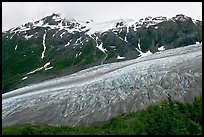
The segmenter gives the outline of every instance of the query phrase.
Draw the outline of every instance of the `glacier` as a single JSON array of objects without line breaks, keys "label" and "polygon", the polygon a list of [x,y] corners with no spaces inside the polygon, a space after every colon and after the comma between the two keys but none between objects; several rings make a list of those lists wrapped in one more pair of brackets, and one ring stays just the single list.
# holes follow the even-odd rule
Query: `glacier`
[{"label": "glacier", "polygon": [[202,43],[196,44],[174,49],[165,50],[148,56],[142,57],[136,59],[101,65],[89,68],[70,75],[49,80],[37,84],[33,84],[2,94],[2,126],[31,123],[29,124],[40,123],[44,123],[52,125],[86,126],[93,125],[100,122],[106,121],[115,116],[129,112],[135,112],[148,106],[164,99],[169,95],[180,101],[191,100],[196,96],[202,94]]}]

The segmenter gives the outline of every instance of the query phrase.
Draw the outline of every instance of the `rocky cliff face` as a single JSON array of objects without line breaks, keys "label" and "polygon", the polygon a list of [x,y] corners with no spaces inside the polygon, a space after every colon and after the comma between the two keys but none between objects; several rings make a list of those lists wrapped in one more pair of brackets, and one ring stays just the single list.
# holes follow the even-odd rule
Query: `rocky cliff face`
[{"label": "rocky cliff face", "polygon": [[134,112],[149,105],[160,101],[170,95],[177,100],[182,101],[185,99],[189,100],[198,95],[202,94],[202,44],[197,44],[184,47],[172,49],[160,52],[144,57],[140,57],[136,59],[115,63],[108,64],[92,67],[76,73],[36,84],[31,85],[6,93],[2,95],[2,125],[4,126],[17,124],[34,123],[44,123],[56,125],[64,125],[77,126],[82,125],[89,126],[109,119],[114,116],[128,112]]},{"label": "rocky cliff face", "polygon": [[148,17],[141,19],[138,21],[130,19],[123,19],[100,23],[95,23],[92,21],[85,21],[69,20],[62,17],[58,14],[53,14],[37,21],[27,23],[2,33],[2,81],[2,91],[5,92],[22,87],[26,85],[39,82],[44,80],[70,74],[97,65],[133,59],[151,54],[162,50],[185,46],[202,41],[202,22],[183,15],[177,15],[171,18],[161,17]]}]

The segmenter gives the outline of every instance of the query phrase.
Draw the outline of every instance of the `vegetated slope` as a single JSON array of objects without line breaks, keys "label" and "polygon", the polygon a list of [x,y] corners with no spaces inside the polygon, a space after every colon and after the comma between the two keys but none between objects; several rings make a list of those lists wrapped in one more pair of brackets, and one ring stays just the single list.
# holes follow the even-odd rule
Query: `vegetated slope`
[{"label": "vegetated slope", "polygon": [[96,124],[107,120],[118,115],[129,112],[135,112],[152,104],[157,103],[164,99],[170,94],[175,100],[183,101],[184,99],[191,100],[196,96],[202,94],[202,44],[197,44],[184,47],[158,52],[148,56],[122,62],[100,65],[69,75],[59,78],[31,85],[6,93],[2,95],[2,126],[31,123],[45,123],[54,125],[87,126]]},{"label": "vegetated slope", "polygon": [[99,23],[96,23],[92,21],[81,21],[66,19],[58,14],[53,14],[37,21],[27,23],[17,27],[12,28],[8,31],[2,32],[2,92],[4,93],[24,86],[30,84],[37,83],[46,79],[55,78],[76,72],[97,65],[126,60],[134,59],[138,57],[148,55],[156,52],[162,50],[185,46],[198,42],[202,42],[202,21],[196,20],[181,14],[171,18],[161,17],[147,17],[139,20],[139,21],[131,19],[122,19]]},{"label": "vegetated slope", "polygon": [[80,127],[59,126],[43,125],[38,124],[34,125],[29,125],[15,126],[3,127],[2,132],[3,135],[110,135],[108,134],[117,135],[202,135],[202,96],[199,96],[194,99],[193,102],[186,102],[182,103],[178,101],[172,100],[169,95],[168,100],[164,100],[156,105],[152,105],[146,108],[135,113],[135,112],[124,114],[120,116],[115,117],[108,121],[104,123],[98,124],[96,126],[88,127],[84,127],[78,126]]}]

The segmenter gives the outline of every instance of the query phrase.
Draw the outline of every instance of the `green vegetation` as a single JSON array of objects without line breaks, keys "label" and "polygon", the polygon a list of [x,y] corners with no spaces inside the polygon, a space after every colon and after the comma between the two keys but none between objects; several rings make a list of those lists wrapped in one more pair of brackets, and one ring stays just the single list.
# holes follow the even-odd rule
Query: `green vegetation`
[{"label": "green vegetation", "polygon": [[72,65],[73,58],[65,58],[57,60],[54,64],[55,68],[53,68],[58,70],[61,69],[68,67]]},{"label": "green vegetation", "polygon": [[81,49],[82,54],[80,55],[76,58],[74,60],[73,64],[76,65],[84,65],[89,64],[94,62],[94,56],[93,58],[94,54],[93,56],[94,49],[94,45],[90,43],[89,43]]},{"label": "green vegetation", "polygon": [[130,113],[121,115],[114,118],[105,123],[99,124],[97,126],[89,127],[76,127],[74,128],[66,126],[62,126],[56,127],[58,126],[44,125],[32,125],[16,126],[4,127],[2,130],[2,134],[5,135],[13,134],[20,135],[30,135],[34,134],[39,135],[70,135],[83,134],[83,135],[87,134],[91,135],[96,134],[120,134],[125,135],[125,134],[148,135],[202,135],[202,96],[197,96],[192,103],[186,102],[182,103],[171,99],[171,97],[168,97],[168,100],[165,100],[156,105],[152,105],[147,108],[142,110],[135,113]]},{"label": "green vegetation", "polygon": [[146,38],[141,39],[141,50],[144,51],[142,50],[146,51],[149,47],[151,44],[151,40],[145,37]]},{"label": "green vegetation", "polygon": [[[41,45],[39,48],[32,48],[33,44],[28,41],[26,41],[21,39],[17,40],[16,39],[12,40],[6,40],[2,41],[2,85],[2,89],[6,89],[10,87],[9,86],[13,85],[20,81],[23,76],[35,68],[39,67],[40,65],[45,63],[47,61],[45,60],[40,60],[41,53],[43,49]],[[16,50],[14,49],[16,45],[18,45],[18,49]]]},{"label": "green vegetation", "polygon": [[[29,72],[44,65],[45,63],[50,62],[53,67],[54,68],[48,71],[40,71],[36,73],[38,74],[34,74],[31,76],[37,75],[42,76],[46,76],[50,75],[55,74],[65,69],[71,69],[71,67],[76,66],[83,66],[96,62],[100,57],[101,59],[102,53],[96,53],[96,55],[94,55],[94,50],[95,46],[90,42],[85,45],[80,49],[80,48],[68,50],[64,50],[59,48],[55,46],[51,47],[51,46],[47,48],[45,54],[45,58],[41,60],[41,55],[43,50],[42,41],[42,39],[34,40],[26,40],[19,38],[16,38],[12,39],[3,39],[2,44],[2,88],[3,92],[6,92],[14,87],[21,82],[21,79]],[[75,56],[77,53],[78,55],[80,50],[83,53],[75,59]],[[16,45],[19,47],[15,50]]]},{"label": "green vegetation", "polygon": [[107,58],[106,59],[106,60],[114,57],[115,54],[114,51],[110,50],[112,51],[107,52],[108,54]]}]

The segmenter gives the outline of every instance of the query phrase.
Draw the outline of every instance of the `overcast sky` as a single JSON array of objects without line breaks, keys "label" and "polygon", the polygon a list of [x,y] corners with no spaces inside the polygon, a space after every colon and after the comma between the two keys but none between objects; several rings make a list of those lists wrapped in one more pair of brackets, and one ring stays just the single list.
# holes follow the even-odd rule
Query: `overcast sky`
[{"label": "overcast sky", "polygon": [[101,22],[124,18],[138,19],[150,16],[154,17],[159,16],[172,17],[178,14],[183,14],[191,17],[194,19],[202,20],[202,2],[2,2],[2,29],[5,30],[24,24],[28,22],[35,21],[40,19],[53,13],[61,13],[63,17],[70,18],[74,18],[77,20],[88,20],[92,19],[96,22]]}]

